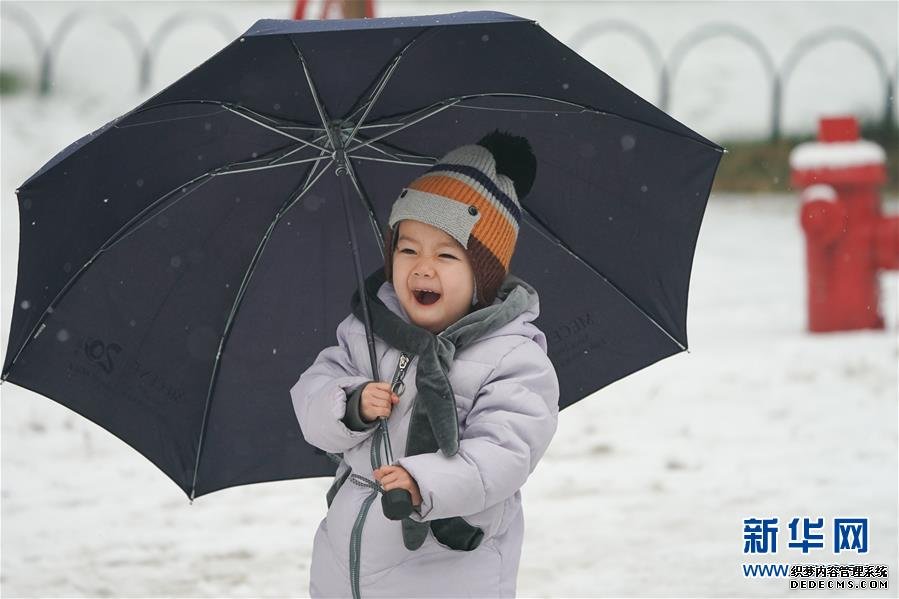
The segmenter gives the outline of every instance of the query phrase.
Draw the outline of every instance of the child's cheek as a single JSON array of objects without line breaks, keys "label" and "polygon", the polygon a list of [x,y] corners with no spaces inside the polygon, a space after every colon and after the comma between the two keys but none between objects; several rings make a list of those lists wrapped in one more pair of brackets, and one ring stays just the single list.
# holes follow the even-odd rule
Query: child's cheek
[{"label": "child's cheek", "polygon": [[397,285],[398,273],[398,268],[401,268],[398,258],[398,253],[394,252],[391,264],[391,269],[392,279],[391,283],[394,285],[395,289]]}]

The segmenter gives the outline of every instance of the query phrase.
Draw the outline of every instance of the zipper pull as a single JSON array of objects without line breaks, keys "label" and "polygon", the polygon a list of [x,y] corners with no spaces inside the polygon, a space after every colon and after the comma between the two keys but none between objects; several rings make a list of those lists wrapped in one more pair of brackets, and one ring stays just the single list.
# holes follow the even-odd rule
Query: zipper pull
[{"label": "zipper pull", "polygon": [[411,361],[410,355],[403,351],[400,356],[396,370],[394,374],[391,386],[391,390],[399,396],[403,393],[405,386],[403,380],[407,370],[408,366]]}]

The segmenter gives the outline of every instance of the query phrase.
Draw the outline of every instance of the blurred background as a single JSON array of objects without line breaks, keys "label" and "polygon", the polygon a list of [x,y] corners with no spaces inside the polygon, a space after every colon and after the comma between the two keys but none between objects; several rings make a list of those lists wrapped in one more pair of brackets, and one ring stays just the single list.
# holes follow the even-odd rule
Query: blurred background
[{"label": "blurred background", "polygon": [[[742,563],[854,563],[890,565],[890,588],[865,595],[896,596],[899,441],[899,301],[897,291],[899,188],[897,80],[898,2],[450,2],[356,1],[112,2],[0,2],[0,194],[2,201],[2,298],[0,328],[5,348],[15,291],[19,219],[14,190],[58,151],[157,93],[225,46],[261,18],[325,18],[435,14],[468,10],[496,10],[530,18],[610,76],[696,131],[726,147],[697,242],[688,310],[690,350],[633,374],[563,411],[554,443],[522,491],[527,526],[517,592],[521,596],[784,596],[791,593],[786,580],[745,578]],[[313,532],[326,511],[327,479],[285,481],[223,490],[193,503],[147,460],[108,432],[47,398],[5,383],[2,392],[2,596],[306,596]],[[879,231],[872,245],[847,249],[865,256],[871,283],[862,317],[852,317],[853,306],[833,306],[824,314],[810,312],[811,265],[822,259],[820,234],[808,220],[850,200],[812,174],[830,142],[846,149],[830,167],[856,177],[860,159],[881,174],[862,184],[872,200],[864,221]],[[868,554],[803,553],[785,548],[791,518],[868,517]],[[781,522],[776,555],[744,555],[744,518],[774,518]],[[809,595],[850,596],[849,591],[823,590]]]}]

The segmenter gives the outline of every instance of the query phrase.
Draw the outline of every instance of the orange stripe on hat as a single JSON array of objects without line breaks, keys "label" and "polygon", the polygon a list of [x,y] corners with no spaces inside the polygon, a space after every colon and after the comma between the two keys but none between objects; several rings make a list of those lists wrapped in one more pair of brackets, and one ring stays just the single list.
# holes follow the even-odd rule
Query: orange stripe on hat
[{"label": "orange stripe on hat", "polygon": [[409,188],[446,197],[458,201],[476,206],[481,215],[471,233],[494,254],[507,271],[517,238],[517,231],[507,217],[494,206],[493,202],[472,186],[454,177],[443,174],[436,173],[423,175],[408,185]]}]

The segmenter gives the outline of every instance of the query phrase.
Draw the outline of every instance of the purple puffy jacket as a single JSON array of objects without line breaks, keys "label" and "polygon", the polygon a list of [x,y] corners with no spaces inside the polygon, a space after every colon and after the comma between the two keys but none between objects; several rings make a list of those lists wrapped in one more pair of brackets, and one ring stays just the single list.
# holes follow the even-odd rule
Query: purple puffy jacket
[{"label": "purple puffy jacket", "polygon": [[[372,489],[347,480],[340,485],[314,536],[309,592],[312,597],[354,597],[352,575],[361,597],[514,597],[524,528],[520,489],[546,450],[557,428],[559,389],[555,369],[546,354],[546,337],[532,322],[540,314],[537,292],[530,292],[530,306],[510,322],[457,352],[448,374],[454,392],[461,440],[458,453],[450,458],[438,452],[403,457],[415,389],[417,359],[413,358],[403,379],[405,387],[387,422],[395,461],[417,481],[423,502],[410,518],[421,521],[459,516],[483,531],[482,541],[473,551],[455,550],[439,542],[431,532],[416,551],[405,548],[400,522],[387,519],[381,509],[380,495],[372,502]],[[346,426],[347,394],[373,378],[363,322],[351,314],[337,328],[338,345],[324,349],[289,392],[305,441],[325,451],[344,455],[334,479],[339,481],[348,470],[372,480],[371,445],[377,422],[362,431]],[[401,352],[375,337],[379,371],[384,379],[396,370]],[[378,290],[378,296],[392,312],[410,322],[388,281]]]}]

